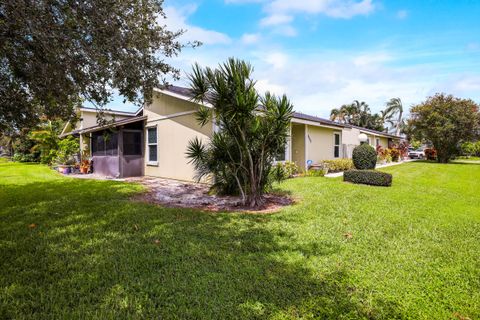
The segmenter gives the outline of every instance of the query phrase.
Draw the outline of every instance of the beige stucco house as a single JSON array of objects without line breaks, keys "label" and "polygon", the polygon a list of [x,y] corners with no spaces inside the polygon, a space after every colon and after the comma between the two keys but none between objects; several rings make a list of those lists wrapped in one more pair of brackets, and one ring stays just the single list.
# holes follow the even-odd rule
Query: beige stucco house
[{"label": "beige stucco house", "polygon": [[[215,130],[213,122],[201,127],[196,121],[195,114],[200,105],[192,101],[187,88],[172,86],[165,89],[155,89],[153,102],[134,113],[111,111],[105,111],[105,118],[110,122],[103,126],[97,125],[95,109],[82,108],[78,110],[80,120],[75,124],[67,124],[61,136],[76,135],[80,137],[82,152],[92,158],[94,171],[101,174],[117,177],[139,176],[144,175],[190,181],[194,179],[194,169],[185,154],[189,141],[196,137],[207,141]],[[293,117],[284,157],[279,157],[278,161],[294,161],[301,169],[306,169],[308,163],[316,163],[322,160],[346,158],[350,158],[354,147],[360,144],[359,137],[360,133],[367,134],[370,145],[386,147],[393,142],[398,143],[400,138],[386,133],[338,123],[325,119],[295,112]]]}]

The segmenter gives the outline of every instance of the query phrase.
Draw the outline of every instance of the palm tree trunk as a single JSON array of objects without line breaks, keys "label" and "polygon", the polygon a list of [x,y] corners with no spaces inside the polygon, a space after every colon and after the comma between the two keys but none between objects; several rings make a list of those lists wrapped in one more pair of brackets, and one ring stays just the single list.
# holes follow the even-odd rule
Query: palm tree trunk
[{"label": "palm tree trunk", "polygon": [[399,116],[396,127],[396,135],[399,136],[401,132],[401,127],[403,114],[403,110],[401,109],[400,108],[399,115]]}]

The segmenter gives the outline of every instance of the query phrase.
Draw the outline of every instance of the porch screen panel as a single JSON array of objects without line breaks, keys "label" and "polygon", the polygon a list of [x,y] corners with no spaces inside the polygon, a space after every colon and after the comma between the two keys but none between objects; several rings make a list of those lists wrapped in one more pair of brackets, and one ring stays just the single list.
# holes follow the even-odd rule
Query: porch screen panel
[{"label": "porch screen panel", "polygon": [[123,154],[126,155],[142,155],[141,145],[142,143],[141,136],[141,132],[134,132],[124,131],[123,134]]},{"label": "porch screen panel", "polygon": [[118,155],[118,134],[116,133],[111,133],[113,134],[108,134],[105,138],[105,152],[107,156],[114,156]]},{"label": "porch screen panel", "polygon": [[92,135],[92,156],[114,156],[118,155],[118,133],[111,133],[97,132],[93,132]]},{"label": "porch screen panel", "polygon": [[92,135],[91,143],[92,151],[92,155],[95,156],[104,156],[105,154],[104,144],[103,135],[96,132],[95,131]]}]

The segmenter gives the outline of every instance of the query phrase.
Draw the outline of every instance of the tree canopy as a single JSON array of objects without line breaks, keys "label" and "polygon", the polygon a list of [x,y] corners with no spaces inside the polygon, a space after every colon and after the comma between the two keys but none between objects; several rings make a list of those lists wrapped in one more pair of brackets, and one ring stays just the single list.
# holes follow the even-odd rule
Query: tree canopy
[{"label": "tree canopy", "polygon": [[372,114],[370,108],[368,104],[362,101],[355,100],[352,104],[342,105],[339,109],[333,108],[330,116],[331,120],[346,124],[348,124],[362,127],[380,131],[385,131],[384,122],[381,116],[377,114]]},{"label": "tree canopy", "polygon": [[463,99],[457,98],[451,95],[437,94],[435,96],[429,97],[426,101],[411,108],[411,117],[408,123],[409,127],[409,131],[415,139],[431,142],[436,149],[438,162],[446,163],[454,156],[458,153],[461,143],[469,141],[479,134],[480,124],[479,106],[473,101],[469,99]]},{"label": "tree canopy", "polygon": [[164,17],[161,0],[146,0],[142,1],[128,0],[71,1],[49,0],[27,1],[5,0],[0,3],[0,131],[13,128],[29,127],[36,123],[40,115],[67,118],[73,114],[74,107],[87,100],[101,107],[108,102],[115,91],[131,102],[141,104],[145,100],[150,102],[153,87],[161,85],[167,75],[177,76],[179,72],[164,59],[180,53],[182,46],[177,40],[182,31],[170,31],[158,23]]},{"label": "tree canopy", "polygon": [[[386,104],[385,109],[380,111],[380,113],[372,113],[368,104],[362,101],[355,100],[350,104],[343,105],[339,108],[335,108],[331,110],[330,119],[337,122],[347,124],[358,126],[378,131],[391,131],[399,136],[404,126],[403,111],[403,106],[400,98],[391,98]],[[390,130],[388,129],[387,125],[390,125]]]},{"label": "tree canopy", "polygon": [[243,61],[231,58],[216,69],[205,68],[195,65],[190,76],[191,88],[195,100],[201,102],[208,101],[211,107],[202,107],[197,114],[199,123],[204,125],[213,121],[216,128],[210,141],[206,144],[197,138],[190,142],[187,152],[196,169],[198,179],[207,176],[214,176],[214,187],[218,192],[232,194],[241,194],[243,203],[253,207],[263,205],[263,195],[271,182],[270,175],[273,162],[278,155],[285,152],[286,141],[293,112],[293,107],[285,95],[281,97],[277,97],[268,93],[261,97],[255,88],[255,82],[251,77],[253,69],[249,64]]}]

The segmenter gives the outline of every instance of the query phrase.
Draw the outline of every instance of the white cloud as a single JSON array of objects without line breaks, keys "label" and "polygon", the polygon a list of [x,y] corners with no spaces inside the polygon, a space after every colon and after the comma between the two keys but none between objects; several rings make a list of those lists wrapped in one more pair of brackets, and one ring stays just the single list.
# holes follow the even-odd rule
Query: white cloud
[{"label": "white cloud", "polygon": [[353,63],[357,66],[361,67],[362,66],[366,66],[374,64],[381,62],[387,62],[392,60],[392,56],[385,52],[379,52],[374,54],[370,53],[366,54],[361,54],[353,58]]},{"label": "white cloud", "polygon": [[260,92],[266,92],[268,91],[274,94],[278,95],[282,95],[287,91],[285,87],[271,82],[271,80],[267,79],[261,79],[256,82],[256,89]]},{"label": "white cloud", "polygon": [[188,24],[187,20],[189,16],[193,14],[197,9],[197,5],[189,5],[178,8],[172,6],[168,6],[163,9],[167,17],[165,20],[160,18],[159,24],[166,24],[169,29],[174,31],[180,29],[187,30],[181,37],[181,41],[199,41],[207,45],[216,44],[228,44],[232,42],[229,36],[223,33],[212,30],[210,30]]},{"label": "white cloud", "polygon": [[254,44],[259,42],[261,38],[261,35],[257,33],[252,34],[248,33],[246,33],[242,35],[241,39],[240,39],[242,43],[249,45]]},{"label": "white cloud", "polygon": [[453,88],[455,90],[457,90],[461,92],[469,92],[480,91],[480,76],[467,76],[459,79],[454,83]]},{"label": "white cloud", "polygon": [[288,56],[286,54],[279,52],[272,52],[274,53],[269,53],[261,59],[264,61],[275,69],[280,69],[284,68],[287,64],[288,60]]},{"label": "white cloud", "polygon": [[262,41],[252,47],[201,47],[194,50],[185,50],[176,62],[176,66],[188,72],[193,62],[197,61],[203,66],[215,67],[229,57],[234,56],[249,61],[255,69],[253,77],[257,82],[257,88],[260,92],[269,91],[279,95],[285,93],[294,105],[295,110],[323,117],[328,117],[331,109],[351,102],[355,99],[367,102],[375,113],[381,110],[391,97],[400,97],[407,108],[424,100],[428,96],[438,92],[451,93],[460,97],[468,97],[480,102],[480,73],[473,70],[467,74],[450,72],[451,65],[440,65],[425,59],[416,63],[410,59],[412,53],[409,48],[401,50],[397,47],[390,48],[385,46],[361,52],[355,51],[320,51],[314,52],[298,49],[288,51]]},{"label": "white cloud", "polygon": [[275,34],[288,37],[293,37],[297,35],[297,30],[293,27],[289,25],[280,25],[282,26],[275,27],[272,31],[273,34]]},{"label": "white cloud", "polygon": [[263,26],[271,26],[290,23],[293,19],[293,17],[289,15],[283,14],[274,14],[269,16],[268,16],[260,20],[260,25]]},{"label": "white cloud", "polygon": [[406,10],[399,10],[396,15],[398,19],[402,20],[406,18],[407,18],[408,14],[408,11]]},{"label": "white cloud", "polygon": [[259,24],[263,27],[272,27],[272,33],[290,37],[297,35],[297,31],[291,24],[294,20],[296,15],[315,15],[322,14],[334,18],[339,18],[348,19],[358,15],[367,15],[375,10],[375,6],[371,0],[280,0],[227,0],[224,2],[237,4],[250,3],[262,3],[266,16],[260,20]]},{"label": "white cloud", "polygon": [[439,92],[444,92],[448,94],[453,94],[457,96],[469,98],[475,97],[480,91],[480,75],[466,74],[461,75],[448,77],[447,79],[433,88],[430,92],[432,94]]},{"label": "white cloud", "polygon": [[[373,111],[377,112],[384,107],[386,101],[393,97],[400,97],[407,108],[412,104],[422,101],[429,95],[441,91],[451,93],[461,96],[479,97],[480,76],[474,77],[460,77],[456,79],[440,79],[438,75],[441,71],[436,66],[422,65],[413,65],[409,67],[397,67],[389,64],[400,58],[383,50],[359,53],[335,52],[325,52],[312,54],[298,53],[288,53],[280,50],[251,52],[245,51],[240,52],[236,49],[227,49],[223,51],[205,50],[201,47],[186,55],[182,54],[182,68],[188,72],[192,63],[197,60],[201,65],[215,67],[229,56],[240,57],[250,62],[255,68],[253,77],[257,80],[257,89],[261,92],[269,91],[279,95],[285,93],[294,104],[295,110],[327,118],[331,109],[351,102],[355,99],[367,102]],[[369,56],[373,59],[365,59]]]},{"label": "white cloud", "polygon": [[317,14],[324,14],[331,17],[338,18],[350,18],[357,15],[365,15],[374,11],[375,7],[371,0],[363,0],[359,1],[353,0],[305,0],[301,1],[283,0],[275,0],[267,5],[266,10],[272,14],[298,12],[298,13]]}]

